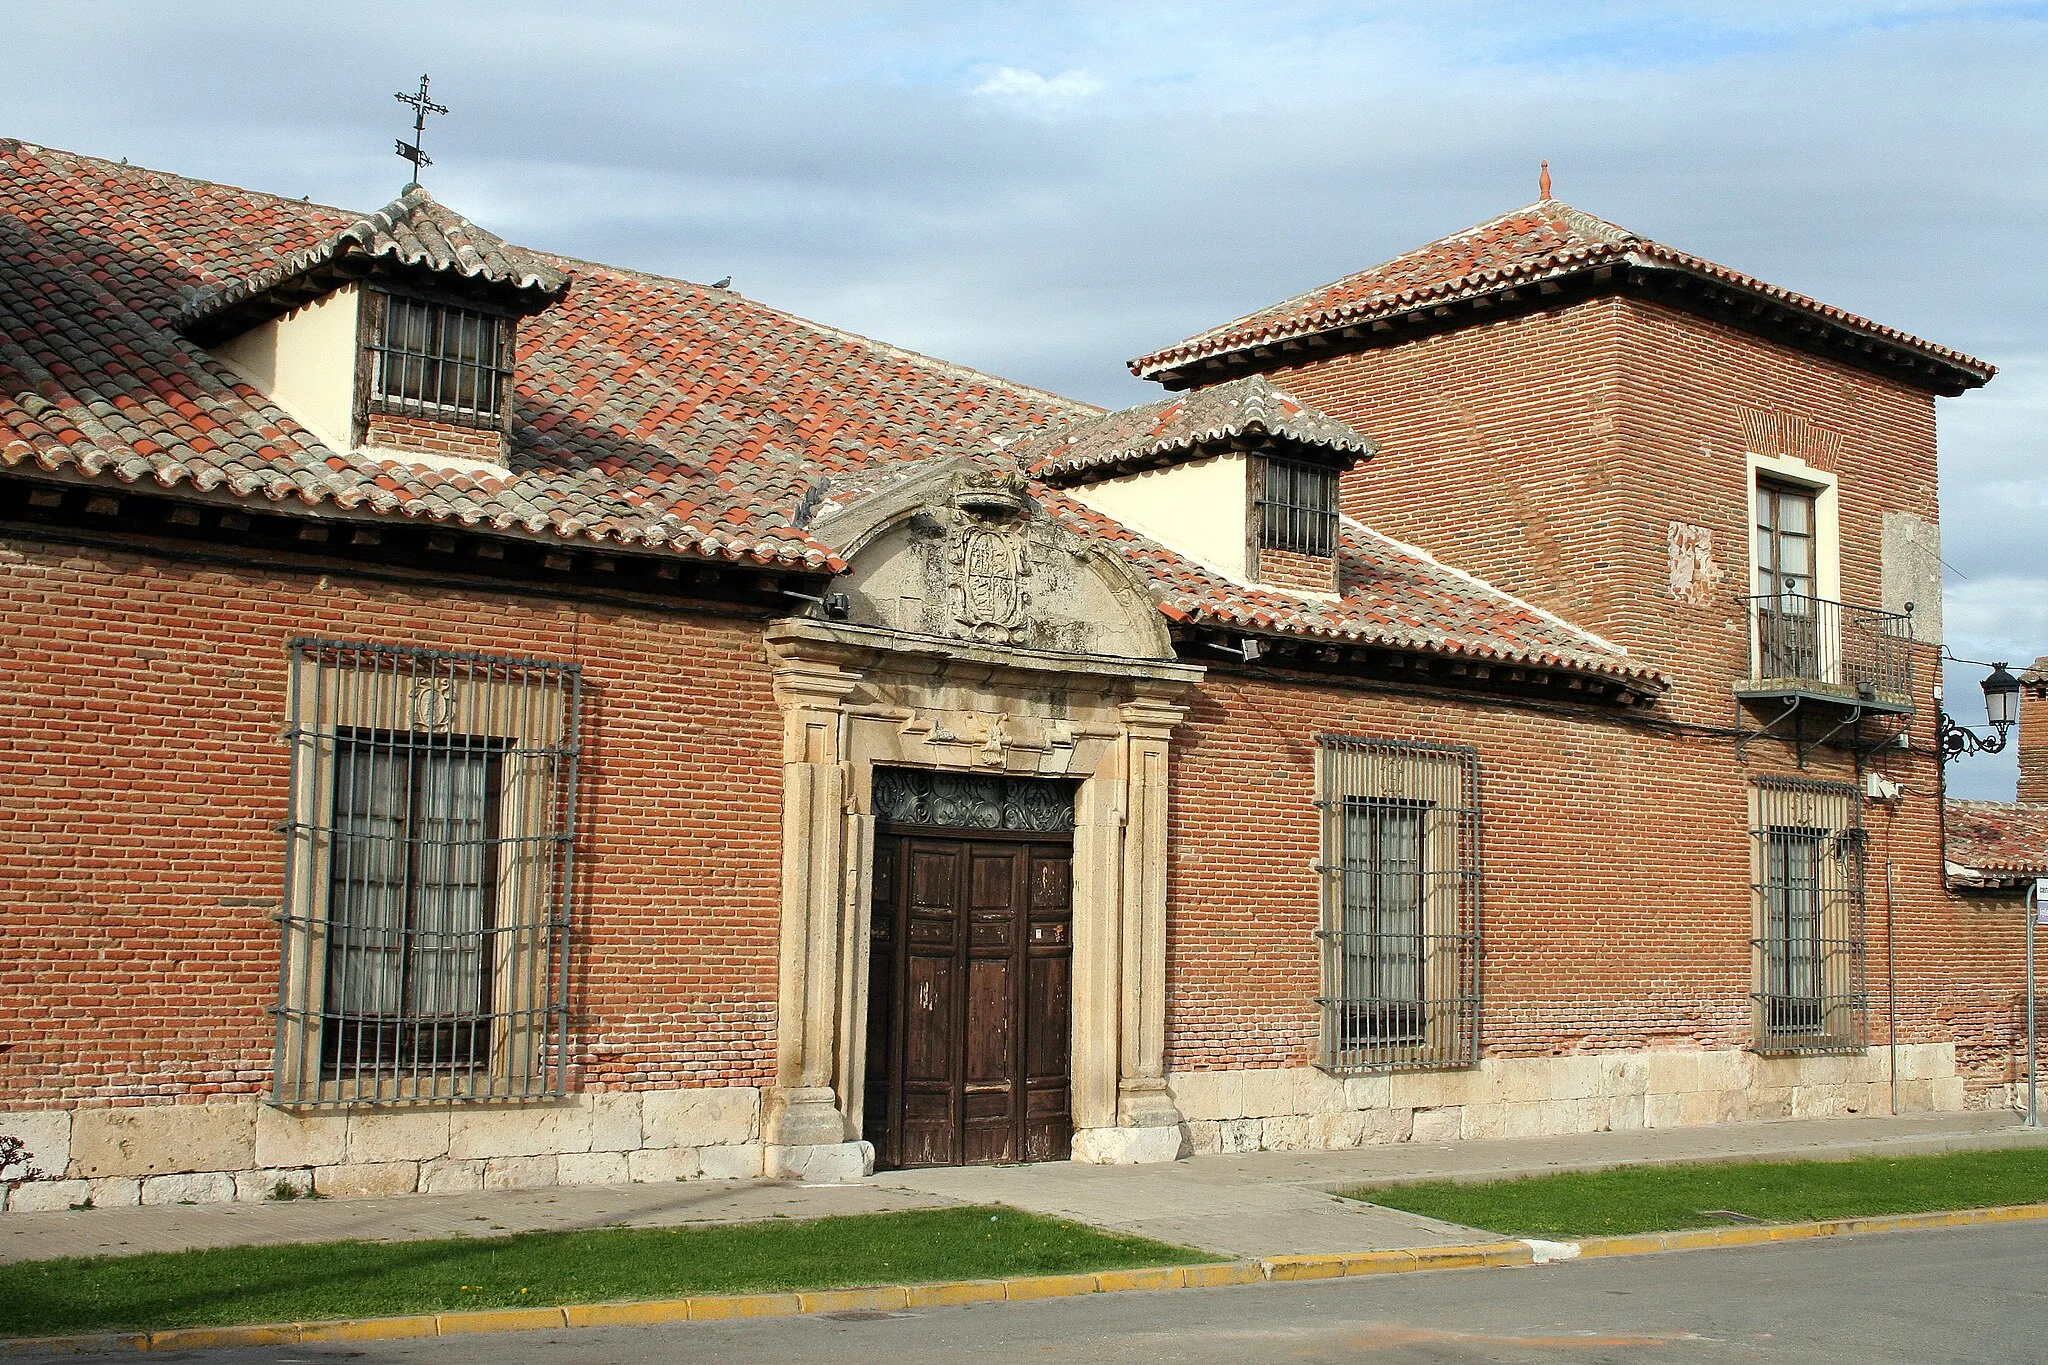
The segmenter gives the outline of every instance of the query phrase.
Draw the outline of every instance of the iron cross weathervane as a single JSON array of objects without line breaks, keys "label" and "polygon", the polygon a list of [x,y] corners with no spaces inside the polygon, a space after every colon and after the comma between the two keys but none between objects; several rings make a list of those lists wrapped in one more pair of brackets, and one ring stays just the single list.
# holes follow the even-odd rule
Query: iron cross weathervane
[{"label": "iron cross weathervane", "polygon": [[422,150],[425,117],[430,113],[446,115],[449,111],[447,107],[432,101],[429,97],[429,77],[423,73],[417,93],[398,93],[395,98],[415,109],[415,139],[409,144],[402,139],[396,140],[396,154],[412,163],[414,172],[409,189],[418,185],[420,170],[433,162]]}]

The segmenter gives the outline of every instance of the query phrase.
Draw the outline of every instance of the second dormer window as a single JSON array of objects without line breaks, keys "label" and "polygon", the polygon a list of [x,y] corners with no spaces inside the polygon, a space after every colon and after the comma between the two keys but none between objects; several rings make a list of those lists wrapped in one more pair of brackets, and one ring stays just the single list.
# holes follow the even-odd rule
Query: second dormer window
[{"label": "second dormer window", "polygon": [[398,295],[380,295],[383,315],[375,334],[370,395],[378,411],[487,426],[499,426],[511,330],[510,321],[490,312]]},{"label": "second dormer window", "polygon": [[1287,459],[1269,458],[1264,461],[1263,490],[1260,503],[1260,544],[1262,548],[1326,557],[1334,555],[1337,536],[1337,471]]}]

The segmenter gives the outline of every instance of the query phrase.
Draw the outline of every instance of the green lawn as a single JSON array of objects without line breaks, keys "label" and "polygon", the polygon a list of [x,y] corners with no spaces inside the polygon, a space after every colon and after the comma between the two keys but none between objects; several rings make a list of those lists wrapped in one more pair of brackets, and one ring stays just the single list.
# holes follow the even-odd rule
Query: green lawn
[{"label": "green lawn", "polygon": [[49,1260],[0,1265],[0,1335],[42,1335],[84,1331],[344,1318],[451,1310],[1068,1273],[1215,1260],[1204,1253],[1002,1208],[984,1207],[747,1224],[526,1234],[504,1237],[392,1243],[348,1242]]},{"label": "green lawn", "polygon": [[[1504,1234],[1557,1239],[1735,1225],[1750,1220],[1773,1223],[2048,1202],[2048,1148],[2022,1148],[1899,1158],[1870,1157],[1844,1161],[1757,1162],[1628,1167],[1474,1184],[1443,1182],[1343,1190],[1347,1197]],[[1714,1216],[1716,1212],[1747,1215],[1747,1219]]]}]

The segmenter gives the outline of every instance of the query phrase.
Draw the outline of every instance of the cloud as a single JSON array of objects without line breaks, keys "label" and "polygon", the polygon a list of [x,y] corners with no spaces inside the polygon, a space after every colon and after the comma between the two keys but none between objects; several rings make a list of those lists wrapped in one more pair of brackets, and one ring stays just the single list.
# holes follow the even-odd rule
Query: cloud
[{"label": "cloud", "polygon": [[972,94],[1036,114],[1064,113],[1105,89],[1104,82],[1085,70],[1073,69],[1049,78],[1030,70],[1006,66],[998,69],[973,88]]}]

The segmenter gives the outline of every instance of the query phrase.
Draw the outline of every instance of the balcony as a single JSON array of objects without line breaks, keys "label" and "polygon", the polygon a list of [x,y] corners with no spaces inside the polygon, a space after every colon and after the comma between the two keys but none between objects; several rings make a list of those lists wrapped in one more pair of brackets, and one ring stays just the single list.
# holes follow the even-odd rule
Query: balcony
[{"label": "balcony", "polygon": [[[1811,747],[1845,734],[1854,737],[1866,717],[1911,717],[1914,713],[1912,670],[1913,633],[1911,615],[1808,596],[1790,594],[1747,597],[1750,651],[1748,676],[1733,687],[1737,700],[1768,717],[1761,730],[1746,732],[1743,739],[1774,736],[1796,744],[1802,766]],[[1889,742],[1897,735],[1895,728],[1878,742]]]}]

